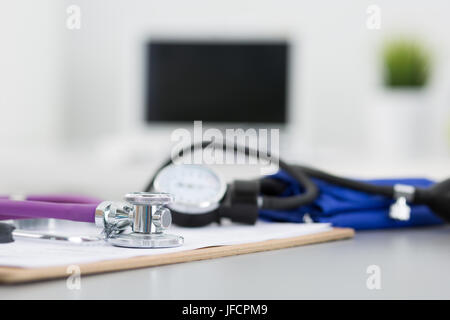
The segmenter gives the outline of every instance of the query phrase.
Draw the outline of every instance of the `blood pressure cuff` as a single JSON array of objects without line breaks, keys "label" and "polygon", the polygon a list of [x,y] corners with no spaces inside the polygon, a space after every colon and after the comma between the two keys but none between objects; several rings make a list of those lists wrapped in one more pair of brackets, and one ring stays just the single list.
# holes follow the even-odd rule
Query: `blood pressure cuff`
[{"label": "blood pressure cuff", "polygon": [[[286,211],[260,210],[259,216],[262,220],[271,221],[298,222],[304,222],[311,219],[315,222],[331,223],[334,227],[350,227],[357,230],[372,229],[394,228],[443,224],[443,220],[436,216],[427,206],[421,205],[411,205],[411,213],[410,220],[406,221],[395,220],[389,217],[389,208],[393,200],[382,196],[374,195],[338,186],[316,179],[312,179],[317,185],[320,191],[319,197],[311,204],[294,210]],[[366,182],[378,185],[387,185],[402,184],[411,185],[419,187],[427,187],[435,183],[431,180],[419,178],[412,178],[410,179],[395,179],[363,180]],[[270,178],[280,180],[286,184],[286,188],[280,196],[289,196],[299,194],[303,191],[298,182],[281,170],[280,172]]]}]

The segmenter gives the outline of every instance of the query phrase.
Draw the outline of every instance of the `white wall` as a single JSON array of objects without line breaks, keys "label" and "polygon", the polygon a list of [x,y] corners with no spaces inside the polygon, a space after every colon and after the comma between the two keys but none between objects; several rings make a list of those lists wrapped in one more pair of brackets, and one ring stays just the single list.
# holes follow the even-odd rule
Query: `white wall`
[{"label": "white wall", "polygon": [[[292,40],[293,48],[292,126],[300,137],[315,146],[326,146],[355,149],[365,146],[365,134],[363,121],[367,100],[371,98],[379,81],[377,68],[376,51],[383,35],[398,31],[419,34],[438,50],[437,55],[440,70],[449,70],[448,63],[450,40],[447,33],[450,28],[450,20],[447,15],[450,10],[450,1],[436,0],[427,2],[406,0],[398,1],[297,1],[256,0],[252,1],[233,0],[221,1],[195,0],[172,0],[168,1],[140,0],[93,1],[78,0],[69,2],[80,5],[83,13],[83,29],[69,39],[70,53],[67,57],[71,72],[67,74],[70,84],[70,95],[67,101],[70,110],[69,117],[73,120],[69,136],[76,138],[83,138],[115,132],[133,123],[129,119],[137,106],[141,107],[141,85],[140,52],[142,41],[152,36],[238,37],[266,36],[271,37],[287,37]],[[382,25],[379,31],[366,29],[366,9],[369,4],[378,4],[382,10]]]},{"label": "white wall", "polygon": [[[417,163],[416,158],[395,164],[354,160],[367,144],[365,125],[366,111],[376,93],[379,82],[376,61],[378,44],[384,35],[397,31],[421,34],[434,50],[436,67],[430,107],[438,125],[448,122],[450,105],[449,58],[450,2],[446,0],[414,1],[410,0],[380,1],[343,0],[339,1],[261,0],[38,0],[11,0],[0,2],[0,192],[80,192],[113,199],[130,190],[139,190],[145,183],[154,166],[167,154],[158,143],[158,129],[144,139],[158,157],[154,162],[146,159],[136,166],[117,166],[114,160],[125,153],[120,147],[134,141],[125,137],[141,131],[135,118],[141,104],[142,67],[140,59],[143,41],[151,36],[250,37],[287,37],[292,40],[293,54],[291,108],[292,150],[301,150],[305,145],[318,155],[309,158],[295,157],[296,162],[302,160],[334,172],[356,176],[415,175],[428,175],[435,171],[434,177],[444,177],[448,172],[448,159]],[[109,135],[125,136],[98,153],[82,152],[69,143],[93,144]],[[371,31],[366,28],[366,7],[375,2],[382,10],[381,31]],[[73,4],[81,6],[81,30],[66,29],[67,7]],[[320,150],[334,149],[346,154],[345,160],[323,155]],[[66,154],[49,148],[68,144]],[[166,140],[160,140],[167,147]]]},{"label": "white wall", "polygon": [[61,116],[64,111],[62,98],[63,92],[61,66],[62,51],[61,32],[65,29],[64,8],[58,1],[45,0],[41,1],[1,1],[0,6],[0,147],[12,145],[45,145],[49,143],[57,143],[61,136]]},{"label": "white wall", "polygon": [[[25,1],[2,2],[0,9],[1,36],[0,73],[2,124],[0,128],[0,143],[11,140],[51,143],[55,140],[89,142],[115,133],[128,134],[136,130],[135,113],[141,106],[142,67],[140,58],[143,41],[151,36],[206,37],[286,37],[292,40],[293,58],[291,101],[291,128],[296,137],[314,147],[325,147],[358,150],[367,145],[363,119],[368,103],[375,94],[379,80],[376,62],[378,46],[384,35],[398,31],[420,34],[435,50],[437,67],[435,84],[432,88],[438,92],[435,96],[436,105],[448,109],[450,85],[446,78],[450,71],[449,62],[450,39],[447,33],[450,28],[450,2],[446,0],[419,1],[401,0],[394,1],[384,0],[371,1],[351,0],[338,1],[262,0],[167,0],[107,0]],[[78,5],[82,11],[81,30],[65,29],[66,7],[73,4]],[[378,4],[382,11],[381,30],[375,31],[366,29],[367,9],[368,4]]]}]

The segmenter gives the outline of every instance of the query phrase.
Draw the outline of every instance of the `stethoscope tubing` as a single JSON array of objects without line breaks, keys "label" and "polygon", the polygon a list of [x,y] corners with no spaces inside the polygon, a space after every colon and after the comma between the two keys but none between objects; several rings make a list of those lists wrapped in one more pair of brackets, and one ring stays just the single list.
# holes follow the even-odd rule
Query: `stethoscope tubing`
[{"label": "stethoscope tubing", "polygon": [[27,196],[25,200],[11,200],[10,197],[4,196],[0,197],[0,220],[35,218],[49,218],[69,220],[83,222],[95,222],[95,211],[98,205],[101,201],[97,199],[80,196],[55,195],[55,196],[38,195]]}]

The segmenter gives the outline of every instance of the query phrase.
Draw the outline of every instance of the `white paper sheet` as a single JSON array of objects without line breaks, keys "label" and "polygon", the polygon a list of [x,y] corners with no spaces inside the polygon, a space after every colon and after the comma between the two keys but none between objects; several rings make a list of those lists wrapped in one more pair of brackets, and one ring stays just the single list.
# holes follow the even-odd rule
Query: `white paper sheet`
[{"label": "white paper sheet", "polygon": [[[318,223],[306,224],[282,223],[270,223],[258,222],[256,226],[234,225],[219,226],[215,225],[201,228],[189,228],[171,227],[168,233],[182,235],[186,241],[183,246],[175,248],[153,249],[135,249],[114,247],[104,241],[94,245],[84,245],[68,244],[62,241],[46,240],[36,240],[17,238],[15,242],[6,244],[0,244],[0,266],[33,267],[80,264],[84,263],[146,255],[153,255],[183,251],[212,246],[218,246],[238,244],[285,238],[317,233],[331,230],[331,225]],[[58,234],[71,235],[96,235],[100,232],[93,224],[81,223],[73,223],[69,226],[58,230]]]}]

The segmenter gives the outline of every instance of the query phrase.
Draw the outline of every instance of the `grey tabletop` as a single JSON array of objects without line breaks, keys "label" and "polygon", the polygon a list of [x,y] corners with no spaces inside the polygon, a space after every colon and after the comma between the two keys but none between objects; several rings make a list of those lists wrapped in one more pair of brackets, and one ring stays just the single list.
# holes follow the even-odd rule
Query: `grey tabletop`
[{"label": "grey tabletop", "polygon": [[333,242],[252,254],[149,268],[144,269],[81,277],[80,289],[68,289],[67,279],[20,285],[0,286],[0,299],[7,299],[336,299],[450,299],[450,226],[431,227],[396,230],[370,231],[357,232],[354,239]]}]

